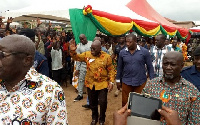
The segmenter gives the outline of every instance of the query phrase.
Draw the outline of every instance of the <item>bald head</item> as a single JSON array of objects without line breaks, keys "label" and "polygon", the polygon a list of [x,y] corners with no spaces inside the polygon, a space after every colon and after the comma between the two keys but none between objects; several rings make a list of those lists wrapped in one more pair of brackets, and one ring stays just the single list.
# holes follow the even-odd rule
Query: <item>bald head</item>
[{"label": "bald head", "polygon": [[95,41],[91,44],[96,46],[98,47],[101,47],[101,42],[98,40],[93,40]]},{"label": "bald head", "polygon": [[80,34],[79,38],[80,37],[86,37],[85,34]]},{"label": "bald head", "polygon": [[91,48],[91,54],[94,56],[98,56],[100,54],[101,48],[101,42],[98,40],[96,40],[92,43]]},{"label": "bald head", "polygon": [[184,59],[182,53],[174,51],[173,51],[166,53],[163,58],[162,69],[163,67],[163,72],[165,80],[168,80],[169,83],[172,83],[172,85],[176,83],[174,82],[178,82],[177,79],[178,81],[180,77],[180,73],[184,65],[184,62],[183,64]]},{"label": "bald head", "polygon": [[13,52],[19,52],[26,53],[26,54],[34,56],[35,54],[35,45],[32,41],[32,40],[25,36],[21,35],[11,35],[4,37],[0,42],[0,47],[2,48],[6,48],[8,51]]},{"label": "bald head", "polygon": [[79,38],[81,43],[84,45],[87,44],[87,38],[84,34],[80,34]]},{"label": "bald head", "polygon": [[180,61],[182,64],[184,60],[184,58],[182,54],[182,53],[175,51],[170,51],[172,52],[167,52],[164,56],[163,58],[173,58],[178,61]]},{"label": "bald head", "polygon": [[95,37],[93,41],[97,40],[101,41],[101,38],[99,37]]},{"label": "bald head", "polygon": [[30,39],[25,36],[21,35],[10,35],[5,37],[1,40],[0,41],[1,61],[0,66],[1,70],[0,75],[0,79],[3,79],[8,82],[9,80],[12,84],[12,80],[14,81],[17,79],[23,79],[28,70],[32,67],[34,61],[35,49],[35,44]]}]

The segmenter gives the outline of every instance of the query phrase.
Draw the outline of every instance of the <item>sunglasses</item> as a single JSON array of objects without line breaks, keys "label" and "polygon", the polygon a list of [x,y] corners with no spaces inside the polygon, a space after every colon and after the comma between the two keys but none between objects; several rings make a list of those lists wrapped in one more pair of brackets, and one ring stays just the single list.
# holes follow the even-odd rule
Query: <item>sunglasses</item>
[{"label": "sunglasses", "polygon": [[0,60],[6,57],[11,55],[24,54],[29,55],[27,53],[21,52],[13,52],[9,53],[2,51],[0,51]]}]

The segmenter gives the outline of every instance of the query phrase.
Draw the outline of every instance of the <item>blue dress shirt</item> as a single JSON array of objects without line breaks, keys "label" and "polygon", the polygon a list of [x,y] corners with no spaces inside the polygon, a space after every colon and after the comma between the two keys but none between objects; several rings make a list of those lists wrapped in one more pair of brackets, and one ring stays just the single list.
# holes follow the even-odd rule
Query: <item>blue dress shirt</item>
[{"label": "blue dress shirt", "polygon": [[135,86],[139,86],[145,82],[146,82],[147,78],[146,73],[146,68],[147,66],[147,70],[151,80],[152,79],[154,78],[154,71],[152,63],[152,60],[149,51],[146,49],[137,45],[137,47],[136,51],[132,54],[129,52],[127,47],[124,49],[120,51],[118,60],[117,71],[116,82],[119,82],[122,77],[122,82],[126,84],[127,85]]},{"label": "blue dress shirt", "polygon": [[195,65],[192,66],[183,68],[182,72],[181,70],[181,75],[182,77],[190,82],[196,86],[199,91],[200,91],[200,72],[197,71],[195,67]]}]

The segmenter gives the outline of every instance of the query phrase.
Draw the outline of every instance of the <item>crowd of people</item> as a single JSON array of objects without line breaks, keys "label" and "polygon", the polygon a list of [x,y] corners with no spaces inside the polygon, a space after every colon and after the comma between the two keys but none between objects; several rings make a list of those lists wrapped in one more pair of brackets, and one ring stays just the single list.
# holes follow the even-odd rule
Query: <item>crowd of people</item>
[{"label": "crowd of people", "polygon": [[[84,88],[87,87],[87,104],[82,106],[92,110],[92,115],[91,125],[95,125],[99,122],[100,125],[104,125],[106,120],[107,100],[107,95],[116,85],[117,89],[115,93],[116,98],[121,91],[122,93],[122,109],[114,113],[114,125],[125,125],[127,117],[130,115],[130,111],[127,107],[128,98],[130,92],[135,92],[143,94],[148,94],[152,97],[162,100],[163,107],[157,111],[161,114],[161,124],[174,125],[196,125],[200,124],[200,96],[199,92],[200,88],[200,46],[196,45],[191,49],[191,42],[187,47],[185,43],[180,41],[177,37],[168,40],[165,35],[161,34],[154,37],[148,38],[137,35],[137,36],[132,33],[116,37],[112,37],[104,35],[97,35],[93,41],[88,41],[86,34],[80,34],[79,38],[80,42],[77,44],[72,33],[63,31],[57,31],[52,29],[52,25],[49,21],[48,28],[44,31],[40,30],[41,21],[37,19],[37,27],[34,29],[27,28],[27,22],[22,29],[15,31],[11,30],[9,26],[14,18],[8,18],[6,27],[0,37],[0,77],[1,81],[0,86],[0,93],[1,97],[0,104],[1,117],[0,124],[26,123],[37,124],[68,124],[64,92],[61,86],[67,86],[67,78],[73,85],[73,77],[77,77],[78,84],[77,88],[78,94],[74,101],[77,102],[83,99]],[[193,61],[193,65],[188,67],[184,67],[184,61]],[[98,111],[98,103],[100,106],[100,114]]]}]

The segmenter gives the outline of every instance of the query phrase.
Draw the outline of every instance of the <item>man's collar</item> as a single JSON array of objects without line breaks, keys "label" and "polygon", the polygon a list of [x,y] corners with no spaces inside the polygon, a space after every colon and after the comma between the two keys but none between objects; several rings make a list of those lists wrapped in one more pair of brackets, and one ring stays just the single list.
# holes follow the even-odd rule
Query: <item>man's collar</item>
[{"label": "man's collar", "polygon": [[[95,57],[99,57],[104,54],[107,53],[101,50],[97,56],[94,56]],[[90,53],[91,53],[91,52],[90,51]],[[91,55],[93,56],[92,54]]]},{"label": "man's collar", "polygon": [[25,77],[25,79],[33,82],[38,82],[42,79],[40,79],[41,74],[36,71],[34,67],[31,67],[29,71],[27,73]]},{"label": "man's collar", "polygon": [[[186,80],[181,76],[180,80],[179,80],[178,84],[180,84],[180,83],[185,85],[189,85],[189,82]],[[164,84],[167,85],[169,84],[166,84],[164,76],[163,77],[159,77],[159,82]],[[177,83],[174,84],[177,85]]]},{"label": "man's collar", "polygon": [[[141,50],[141,49],[139,45],[138,44],[136,50]],[[127,46],[125,49],[127,51],[129,51]]]},{"label": "man's collar", "polygon": [[140,50],[140,46],[138,45],[137,44],[137,49],[135,50]]},{"label": "man's collar", "polygon": [[162,47],[161,49],[156,46],[155,45],[155,49],[158,50],[165,50],[166,48],[166,46]]},{"label": "man's collar", "polygon": [[[30,69],[25,76],[25,78],[23,79],[14,86],[10,91],[14,92],[15,91],[19,89],[21,85],[25,82],[29,82],[28,81],[31,83],[34,82],[35,83],[39,82],[41,79],[41,74],[40,74],[36,71],[34,67],[31,67]],[[4,89],[5,90],[6,90],[6,86],[4,84],[4,80],[0,80],[0,90]]]}]

